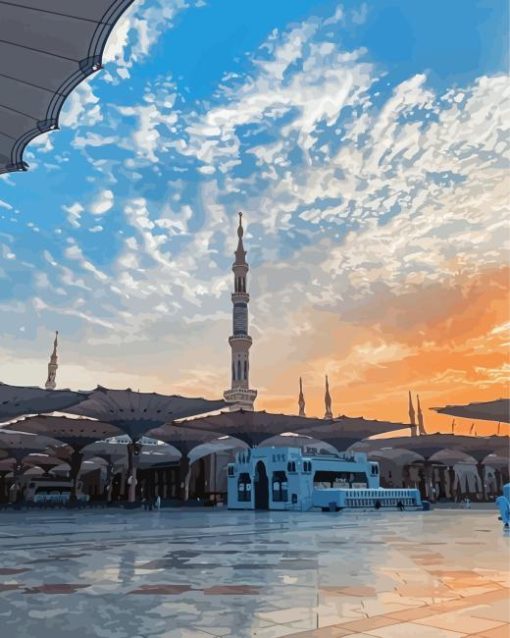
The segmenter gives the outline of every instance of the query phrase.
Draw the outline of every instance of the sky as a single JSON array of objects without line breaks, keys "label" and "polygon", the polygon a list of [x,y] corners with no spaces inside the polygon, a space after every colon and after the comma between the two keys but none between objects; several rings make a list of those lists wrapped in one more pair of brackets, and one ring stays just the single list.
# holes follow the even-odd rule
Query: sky
[{"label": "sky", "polygon": [[[407,390],[420,394],[427,431],[450,431],[451,418],[433,413],[430,407],[508,397],[509,289],[508,242],[509,160],[508,6],[505,0],[396,1],[348,2],[289,0],[136,0],[114,29],[105,51],[104,68],[76,89],[64,105],[59,131],[36,138],[24,153],[30,171],[0,177],[0,381],[16,384],[44,384],[55,329],[60,331],[58,386],[84,389],[100,385],[216,398],[229,386],[232,272],[238,210],[244,211],[250,294],[251,386],[258,390],[257,408],[297,413],[298,378],[302,376],[308,415],[323,415],[324,375],[329,374],[334,414],[407,421]],[[457,433],[468,433],[472,423],[457,418]],[[478,423],[477,433],[494,432],[495,424]]]}]

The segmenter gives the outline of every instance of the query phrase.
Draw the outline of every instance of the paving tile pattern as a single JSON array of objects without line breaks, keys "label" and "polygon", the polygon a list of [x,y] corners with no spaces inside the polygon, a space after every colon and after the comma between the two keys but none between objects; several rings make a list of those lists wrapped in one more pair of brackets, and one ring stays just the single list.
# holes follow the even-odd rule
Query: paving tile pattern
[{"label": "paving tile pattern", "polygon": [[10,638],[148,638],[275,638],[282,636],[297,638],[457,638],[461,637],[510,638],[510,538],[503,535],[495,513],[488,511],[438,510],[426,513],[406,512],[326,513],[236,512],[197,510],[150,511],[0,513],[0,635]]}]

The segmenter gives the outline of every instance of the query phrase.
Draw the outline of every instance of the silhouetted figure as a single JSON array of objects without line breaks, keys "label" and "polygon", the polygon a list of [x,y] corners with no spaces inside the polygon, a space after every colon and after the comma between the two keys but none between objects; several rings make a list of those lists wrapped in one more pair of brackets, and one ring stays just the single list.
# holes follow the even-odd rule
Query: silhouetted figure
[{"label": "silhouetted figure", "polygon": [[374,506],[376,510],[379,510],[381,507],[381,502],[378,500],[376,500]]},{"label": "silhouetted figure", "polygon": [[405,506],[404,505],[400,500],[397,504],[397,509],[398,507],[399,511],[403,511],[405,510]]}]

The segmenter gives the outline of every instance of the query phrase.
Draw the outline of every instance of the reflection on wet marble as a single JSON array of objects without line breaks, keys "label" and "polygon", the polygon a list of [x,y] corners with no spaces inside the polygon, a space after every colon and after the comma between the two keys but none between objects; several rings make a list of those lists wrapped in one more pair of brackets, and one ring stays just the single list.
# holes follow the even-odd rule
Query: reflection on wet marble
[{"label": "reflection on wet marble", "polygon": [[239,512],[191,509],[163,511],[8,512],[0,514],[0,633],[11,638],[60,638],[74,635],[78,638],[196,638],[204,637],[263,638],[403,637],[509,637],[510,609],[509,537],[504,537],[495,511],[438,510],[426,513],[404,512],[329,513]]}]

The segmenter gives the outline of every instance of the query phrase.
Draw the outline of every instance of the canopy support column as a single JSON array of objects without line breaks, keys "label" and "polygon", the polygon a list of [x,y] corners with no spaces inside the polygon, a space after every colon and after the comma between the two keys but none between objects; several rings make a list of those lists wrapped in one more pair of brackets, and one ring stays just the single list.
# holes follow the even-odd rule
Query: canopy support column
[{"label": "canopy support column", "polygon": [[188,457],[184,453],[179,462],[179,498],[184,502],[188,501],[189,491],[189,479],[191,467]]},{"label": "canopy support column", "polygon": [[136,500],[137,469],[138,468],[139,456],[142,446],[137,440],[128,444],[127,448],[128,454],[128,502],[133,504]]},{"label": "canopy support column", "polygon": [[77,485],[78,477],[81,467],[83,459],[83,454],[78,450],[73,450],[70,460],[70,476],[72,483],[70,498],[70,503],[76,503],[77,499]]},{"label": "canopy support column", "polygon": [[485,466],[482,462],[478,462],[477,465],[477,469],[481,484],[482,494],[482,500],[485,501],[487,500],[486,490],[485,475]]}]

